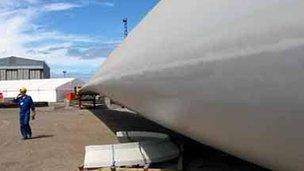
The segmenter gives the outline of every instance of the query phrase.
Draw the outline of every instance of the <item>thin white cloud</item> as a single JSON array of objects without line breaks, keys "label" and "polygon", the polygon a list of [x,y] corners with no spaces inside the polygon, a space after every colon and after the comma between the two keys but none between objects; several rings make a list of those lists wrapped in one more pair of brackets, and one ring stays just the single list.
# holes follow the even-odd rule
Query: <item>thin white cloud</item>
[{"label": "thin white cloud", "polygon": [[[38,26],[34,24],[35,19],[42,13],[46,13],[38,6],[31,6],[20,8],[19,7],[23,5],[14,4],[18,7],[12,10],[12,5],[9,0],[5,2],[2,0],[0,0],[1,9],[0,16],[0,57],[14,55],[23,56],[27,56],[27,52],[39,51],[41,46],[47,46],[45,45],[39,45],[39,41],[44,42],[50,42],[59,41],[64,43],[69,42],[69,43],[76,42],[97,42],[96,38],[91,37],[87,36],[78,35],[64,34],[55,30],[39,29],[44,26]],[[49,10],[66,10],[77,6],[75,5],[64,3],[57,3],[50,5],[50,4],[43,6]],[[34,49],[25,46],[31,44],[33,41],[35,45]],[[36,0],[29,0],[36,3]]]},{"label": "thin white cloud", "polygon": [[[13,4],[11,0],[0,0],[0,58],[10,56],[30,57],[35,59],[44,60],[51,65],[53,72],[60,71],[61,69],[70,70],[73,68],[79,68],[74,72],[78,71],[81,72],[85,67],[93,68],[98,66],[104,59],[99,55],[109,53],[110,49],[98,49],[99,45],[103,43],[117,43],[120,41],[103,41],[97,38],[84,35],[67,34],[47,28],[41,22],[38,26],[34,21],[41,15],[49,12],[69,10],[91,4],[84,4],[80,3],[76,4],[68,3],[59,3],[43,4],[43,0],[16,0]],[[68,53],[72,49],[78,49],[84,53],[75,54]],[[106,6],[112,6],[112,4],[102,4]],[[89,57],[85,56],[89,53]]]},{"label": "thin white cloud", "polygon": [[112,1],[98,0],[92,0],[88,1],[80,1],[81,4],[85,6],[88,5],[96,5],[108,7],[114,7],[115,5],[116,4]]},{"label": "thin white cloud", "polygon": [[9,9],[10,10],[18,8],[23,8],[25,6],[29,5],[33,5],[37,4],[39,0],[0,0],[0,11],[2,14],[3,10],[5,10]]},{"label": "thin white cloud", "polygon": [[39,33],[31,34],[27,35],[27,41],[32,42],[42,41],[47,40],[56,40],[64,42],[81,42],[88,43],[93,42],[91,43],[98,41],[96,38],[88,36],[75,35],[71,34],[65,34],[55,31],[44,31]]},{"label": "thin white cloud", "polygon": [[71,9],[80,7],[81,6],[77,4],[67,3],[51,3],[53,4],[48,4],[43,7],[44,10],[49,11],[56,11],[69,10]]},{"label": "thin white cloud", "polygon": [[26,51],[23,46],[23,45],[26,41],[26,36],[22,33],[27,30],[28,30],[29,26],[30,26],[31,20],[35,15],[35,14],[34,10],[20,9],[22,10],[15,10],[15,14],[9,14],[0,16],[0,55],[10,54],[12,53],[16,53],[16,55],[22,55]]},{"label": "thin white cloud", "polygon": [[104,2],[103,5],[110,7],[114,7],[116,5],[114,3],[110,2]]}]

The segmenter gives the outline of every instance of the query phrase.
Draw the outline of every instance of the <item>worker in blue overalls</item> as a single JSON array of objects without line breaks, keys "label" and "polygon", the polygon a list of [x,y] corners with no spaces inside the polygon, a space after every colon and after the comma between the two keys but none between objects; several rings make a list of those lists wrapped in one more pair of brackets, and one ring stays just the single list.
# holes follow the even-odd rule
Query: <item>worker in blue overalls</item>
[{"label": "worker in blue overalls", "polygon": [[[20,129],[23,141],[32,137],[32,134],[31,129],[29,124],[30,118],[31,117],[33,121],[35,118],[35,107],[32,99],[30,96],[26,95],[27,89],[25,88],[21,88],[20,91],[20,93],[13,101],[19,105],[20,109]],[[32,116],[31,113],[31,109],[32,111]]]}]

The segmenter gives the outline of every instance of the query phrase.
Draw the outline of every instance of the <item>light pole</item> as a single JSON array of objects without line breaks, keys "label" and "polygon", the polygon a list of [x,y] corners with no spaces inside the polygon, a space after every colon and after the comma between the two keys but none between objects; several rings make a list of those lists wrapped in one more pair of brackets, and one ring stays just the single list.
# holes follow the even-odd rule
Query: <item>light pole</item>
[{"label": "light pole", "polygon": [[67,71],[63,71],[63,77],[66,78],[66,75]]}]

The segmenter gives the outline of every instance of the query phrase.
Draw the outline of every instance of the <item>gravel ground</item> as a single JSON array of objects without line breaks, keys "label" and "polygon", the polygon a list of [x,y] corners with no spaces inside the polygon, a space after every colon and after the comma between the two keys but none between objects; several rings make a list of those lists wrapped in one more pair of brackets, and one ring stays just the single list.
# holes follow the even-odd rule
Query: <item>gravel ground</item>
[{"label": "gravel ground", "polygon": [[0,171],[14,171],[18,170],[27,171],[48,171],[61,170],[65,171],[74,170],[78,170],[78,166],[83,163],[84,153],[84,147],[87,145],[116,143],[117,140],[113,132],[97,118],[88,111],[86,110],[68,109],[70,110],[62,109],[48,110],[48,108],[38,108],[36,118],[36,120],[31,121],[31,125],[33,133],[33,139],[27,140],[21,140],[21,136],[19,132],[19,122],[18,109],[0,109]]}]

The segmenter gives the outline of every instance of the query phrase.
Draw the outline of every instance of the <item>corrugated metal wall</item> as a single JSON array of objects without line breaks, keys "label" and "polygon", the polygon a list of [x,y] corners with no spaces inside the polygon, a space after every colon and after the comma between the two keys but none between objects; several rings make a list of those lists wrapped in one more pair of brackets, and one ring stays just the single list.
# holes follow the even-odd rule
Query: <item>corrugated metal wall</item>
[{"label": "corrugated metal wall", "polygon": [[9,69],[7,70],[6,71],[6,80],[17,80],[18,78],[18,70],[16,69]]},{"label": "corrugated metal wall", "polygon": [[48,65],[45,64],[47,63],[44,63],[43,68],[43,75],[42,75],[44,79],[46,79],[50,78],[50,69]]},{"label": "corrugated metal wall", "polygon": [[0,71],[0,80],[17,80],[34,79],[41,79],[45,78],[45,75],[42,69],[3,69],[1,70]]},{"label": "corrugated metal wall", "polygon": [[41,73],[43,73],[42,70],[36,69],[31,69],[30,72],[30,79],[41,79],[43,74]]},{"label": "corrugated metal wall", "polygon": [[29,70],[27,69],[19,69],[18,72],[18,80],[27,79],[29,79]]},{"label": "corrugated metal wall", "polygon": [[0,70],[0,80],[6,80],[6,70]]}]

